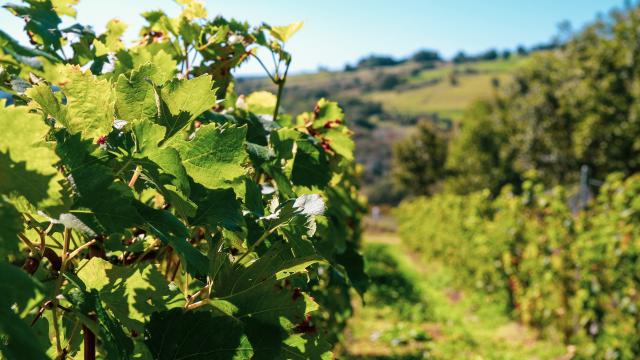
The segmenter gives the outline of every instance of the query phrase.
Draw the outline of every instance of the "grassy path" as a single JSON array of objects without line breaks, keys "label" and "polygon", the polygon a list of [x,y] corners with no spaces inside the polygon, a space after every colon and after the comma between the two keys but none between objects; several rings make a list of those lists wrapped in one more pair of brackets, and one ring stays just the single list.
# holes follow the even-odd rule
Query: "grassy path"
[{"label": "grassy path", "polygon": [[394,234],[378,235],[369,234],[365,237],[364,252],[368,269],[374,284],[365,297],[367,307],[357,306],[355,316],[350,322],[346,332],[347,344],[343,358],[362,359],[568,359],[566,347],[558,342],[539,339],[534,331],[511,320],[506,316],[502,306],[483,295],[475,292],[451,288],[453,273],[445,267],[437,264],[425,265],[417,256],[404,248]]}]

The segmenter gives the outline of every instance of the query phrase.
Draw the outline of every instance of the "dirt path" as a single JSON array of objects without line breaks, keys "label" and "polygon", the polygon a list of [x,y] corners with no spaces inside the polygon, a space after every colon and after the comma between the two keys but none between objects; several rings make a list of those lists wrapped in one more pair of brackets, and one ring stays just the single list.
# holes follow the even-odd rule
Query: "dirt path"
[{"label": "dirt path", "polygon": [[365,297],[366,306],[355,305],[355,314],[345,333],[346,340],[345,358],[360,359],[558,359],[567,358],[567,349],[562,344],[547,340],[541,340],[536,332],[509,319],[499,302],[475,291],[451,287],[454,273],[442,264],[425,264],[419,255],[405,248],[394,233],[366,234],[363,250],[373,285]]}]

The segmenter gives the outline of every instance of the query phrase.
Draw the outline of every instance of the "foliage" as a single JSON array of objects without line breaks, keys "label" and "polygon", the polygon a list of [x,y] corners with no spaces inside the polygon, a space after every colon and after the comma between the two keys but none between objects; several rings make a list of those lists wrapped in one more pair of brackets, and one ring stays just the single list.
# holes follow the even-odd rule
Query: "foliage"
[{"label": "foliage", "polygon": [[419,195],[431,194],[434,190],[434,186],[445,177],[445,165],[447,157],[447,141],[443,134],[439,131],[435,125],[427,121],[423,121],[418,124],[416,132],[404,140],[395,144],[393,151],[394,160],[393,175],[399,187],[408,194]]},{"label": "foliage", "polygon": [[359,60],[357,64],[357,68],[367,68],[378,67],[391,66],[396,65],[402,62],[397,60],[390,56],[380,55],[370,55]]},{"label": "foliage", "polygon": [[[476,159],[485,164],[493,163],[502,173],[478,182],[472,191],[488,187],[495,190],[506,182],[518,186],[522,174],[534,168],[548,186],[577,181],[580,166],[589,165],[595,178],[603,179],[612,172],[631,174],[640,170],[640,157],[637,86],[640,66],[640,43],[637,37],[640,27],[640,6],[630,6],[592,24],[558,49],[534,55],[534,60],[517,72],[514,81],[485,106],[484,110],[470,114],[465,123],[478,122],[488,127],[478,125],[464,126],[455,146],[460,149],[472,148],[481,153],[469,152],[450,164],[454,169],[470,177],[478,177],[477,169],[468,167],[467,157]],[[494,134],[496,145],[484,146],[489,127]],[[512,170],[521,176],[513,176]],[[488,158],[496,159],[488,162]]]},{"label": "foliage", "polygon": [[[351,289],[364,293],[368,282],[358,250],[363,203],[359,196],[351,135],[338,104],[321,99],[312,111],[294,117],[278,111],[291,57],[283,45],[302,25],[250,27],[247,23],[217,17],[208,21],[205,7],[198,1],[180,0],[181,14],[173,19],[160,10],[143,13],[146,23],[135,46],[126,47],[120,39],[127,26],[114,19],[100,36],[82,24],[60,29],[61,16],[75,16],[74,1],[32,1],[4,7],[23,19],[33,46],[27,48],[0,31],[0,90],[10,93],[12,105],[0,104],[0,267],[0,286],[7,295],[0,302],[0,353],[7,359],[96,358],[114,359],[239,358],[327,358],[351,310]],[[267,73],[278,89],[277,95],[261,93],[238,97],[231,72],[250,57],[258,59],[258,48],[273,54],[277,68]]]},{"label": "foliage", "polygon": [[494,200],[490,200],[488,191],[464,196],[443,193],[428,199],[422,198],[402,205],[398,213],[401,235],[406,243],[419,250],[430,259],[439,259],[454,269],[459,283],[478,288],[509,303],[512,314],[525,323],[539,328],[550,337],[562,337],[566,343],[576,345],[578,358],[608,358],[631,359],[640,356],[639,340],[638,291],[640,284],[637,278],[638,236],[639,232],[637,195],[640,188],[640,177],[633,176],[625,180],[619,175],[611,175],[588,210],[573,214],[569,204],[569,197],[565,188],[557,187],[548,192],[537,178],[525,181],[522,195],[514,195],[507,188]]},{"label": "foliage", "polygon": [[500,120],[494,109],[495,104],[488,101],[477,101],[466,110],[461,124],[462,128],[449,143],[449,153],[446,166],[450,173],[446,181],[447,189],[459,194],[464,194],[482,189],[489,189],[492,194],[498,194],[504,185],[511,184],[521,184],[520,175],[515,169],[515,151],[503,145],[509,142],[507,135],[503,132]]},{"label": "foliage", "polygon": [[411,60],[415,61],[416,62],[423,62],[427,63],[437,61],[441,61],[442,59],[440,55],[436,50],[424,49],[418,51],[411,56]]}]

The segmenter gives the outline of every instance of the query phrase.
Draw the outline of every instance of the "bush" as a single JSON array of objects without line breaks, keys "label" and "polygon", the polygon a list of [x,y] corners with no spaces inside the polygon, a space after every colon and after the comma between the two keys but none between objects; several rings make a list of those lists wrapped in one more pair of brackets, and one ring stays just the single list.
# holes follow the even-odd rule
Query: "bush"
[{"label": "bush", "polygon": [[421,50],[411,55],[411,60],[421,63],[431,63],[442,60],[440,54],[435,50]]},{"label": "bush", "polygon": [[640,280],[637,276],[640,251],[637,241],[640,231],[640,206],[637,199],[640,194],[640,175],[623,180],[620,175],[611,175],[590,208],[574,215],[568,204],[568,191],[564,188],[545,189],[538,180],[525,181],[523,195],[515,195],[507,188],[495,200],[491,200],[489,192],[478,192],[465,196],[444,193],[403,203],[396,214],[402,239],[429,259],[446,262],[457,272],[459,284],[478,288],[508,304],[514,316],[525,323],[539,328],[548,336],[560,336],[569,344],[576,344],[579,358],[609,358],[632,359],[640,357],[640,312]]},{"label": "bush", "polygon": [[404,140],[393,145],[393,164],[392,173],[400,191],[412,195],[425,195],[433,193],[435,187],[445,176],[445,165],[448,153],[446,137],[429,120],[422,121],[418,124],[416,131]]}]

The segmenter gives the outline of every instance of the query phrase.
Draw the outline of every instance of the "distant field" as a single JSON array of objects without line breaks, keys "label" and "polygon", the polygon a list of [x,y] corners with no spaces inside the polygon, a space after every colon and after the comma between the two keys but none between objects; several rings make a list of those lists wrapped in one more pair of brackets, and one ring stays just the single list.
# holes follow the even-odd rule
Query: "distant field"
[{"label": "distant field", "polygon": [[492,81],[495,77],[503,84],[511,79],[511,74],[475,74],[473,75],[459,75],[457,85],[452,85],[448,79],[443,79],[436,84],[403,91],[391,91],[377,92],[367,95],[368,99],[381,102],[387,111],[413,115],[424,113],[437,113],[442,117],[452,117],[455,121],[461,115],[465,107],[475,100],[490,96],[493,90]]},{"label": "distant field", "polygon": [[[527,58],[515,58],[507,60],[488,61],[469,64],[457,65],[448,64],[431,70],[424,70],[414,77],[410,78],[409,82],[412,86],[407,89],[397,89],[373,92],[365,95],[367,99],[382,103],[386,111],[409,115],[418,115],[424,113],[437,113],[439,116],[458,120],[468,105],[475,100],[491,96],[494,89],[493,82],[496,78],[501,86],[508,83],[512,77],[513,72],[527,62]],[[457,82],[453,84],[451,79],[456,72],[455,78]]]}]

